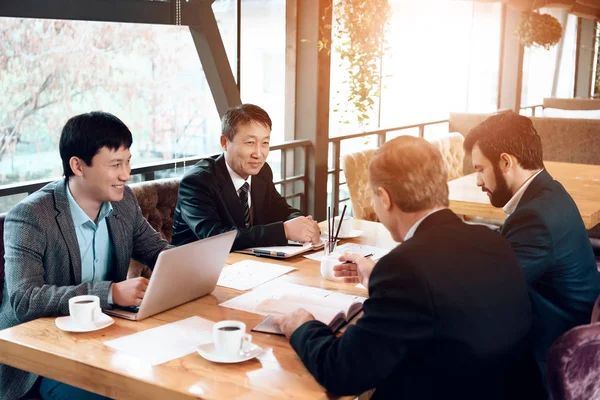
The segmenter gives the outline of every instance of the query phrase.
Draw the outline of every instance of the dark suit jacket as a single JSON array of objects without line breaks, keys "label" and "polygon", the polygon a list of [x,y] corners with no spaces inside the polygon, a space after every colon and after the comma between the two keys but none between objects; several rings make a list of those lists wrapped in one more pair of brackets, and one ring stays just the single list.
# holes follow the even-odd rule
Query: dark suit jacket
[{"label": "dark suit jacket", "polygon": [[507,219],[501,231],[511,244],[521,264],[529,289],[532,307],[535,358],[540,362],[545,362],[548,351],[553,342],[563,333],[575,326],[589,323],[594,302],[600,293],[600,280],[592,248],[579,212],[575,203],[559,182],[553,180],[547,171],[543,170],[528,186],[514,212]]},{"label": "dark suit jacket", "polygon": [[289,206],[286,201],[274,188],[272,171],[267,163],[258,174],[252,177],[251,191],[253,222],[251,228],[245,228],[243,207],[240,202],[225,163],[224,154],[201,160],[188,171],[181,180],[175,212],[172,244],[181,245],[235,229],[239,230],[231,250],[260,246],[286,245],[287,241],[282,222],[302,215],[299,211]]},{"label": "dark suit jacket", "polygon": [[364,315],[338,339],[325,324],[315,321],[306,322],[292,334],[291,343],[307,368],[326,389],[338,395],[355,395],[376,387],[374,399],[499,399],[535,399],[542,395],[538,370],[530,352],[531,313],[524,279],[517,259],[506,240],[486,227],[466,225],[449,210],[441,210],[427,217],[417,229],[414,236],[393,250],[376,264],[369,281],[369,297],[364,304]]},{"label": "dark suit jacket", "polygon": [[[0,330],[9,327],[38,318],[69,314],[68,302],[70,298],[79,295],[98,295],[103,309],[110,307],[107,302],[111,283],[126,280],[131,257],[145,264],[152,269],[159,254],[168,244],[144,219],[133,192],[126,186],[123,200],[112,203],[113,211],[107,218],[107,225],[114,252],[114,261],[110,271],[110,281],[81,282],[81,255],[71,214],[64,180],[59,180],[45,186],[12,208],[6,215],[4,237],[6,278],[0,310]],[[31,389],[37,379],[36,375],[5,365],[0,365],[0,400],[18,399]]]}]

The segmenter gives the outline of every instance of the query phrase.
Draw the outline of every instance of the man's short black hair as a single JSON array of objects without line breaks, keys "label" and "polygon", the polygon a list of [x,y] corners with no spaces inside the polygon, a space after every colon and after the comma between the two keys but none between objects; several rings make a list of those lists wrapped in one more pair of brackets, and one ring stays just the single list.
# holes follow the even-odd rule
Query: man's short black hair
[{"label": "man's short black hair", "polygon": [[528,170],[535,170],[543,168],[543,152],[541,139],[533,125],[531,119],[510,111],[493,115],[471,130],[465,138],[464,149],[468,155],[472,153],[473,147],[477,145],[485,157],[490,160],[493,164],[497,164],[502,153],[506,153],[515,157],[522,168]]},{"label": "man's short black hair", "polygon": [[127,127],[120,119],[113,115],[105,112],[96,111],[75,116],[69,119],[62,130],[59,145],[59,149],[63,166],[64,174],[67,179],[74,175],[69,163],[72,157],[77,157],[83,160],[87,165],[91,165],[93,157],[99,152],[101,148],[106,147],[111,150],[117,150],[122,147],[130,148],[132,143],[132,135],[130,131]]},{"label": "man's short black hair", "polygon": [[271,130],[272,128],[272,122],[266,111],[260,107],[252,104],[242,104],[228,109],[222,119],[222,135],[226,137],[230,143],[233,139],[239,126],[255,122],[260,124]]}]

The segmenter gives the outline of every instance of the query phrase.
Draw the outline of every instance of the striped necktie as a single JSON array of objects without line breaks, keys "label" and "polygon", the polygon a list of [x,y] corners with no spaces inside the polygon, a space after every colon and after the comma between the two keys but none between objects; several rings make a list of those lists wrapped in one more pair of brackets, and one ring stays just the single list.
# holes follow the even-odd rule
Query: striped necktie
[{"label": "striped necktie", "polygon": [[244,210],[244,218],[245,226],[247,229],[250,225],[250,210],[248,202],[249,189],[250,189],[248,182],[246,182],[241,186],[240,191],[239,198]]}]

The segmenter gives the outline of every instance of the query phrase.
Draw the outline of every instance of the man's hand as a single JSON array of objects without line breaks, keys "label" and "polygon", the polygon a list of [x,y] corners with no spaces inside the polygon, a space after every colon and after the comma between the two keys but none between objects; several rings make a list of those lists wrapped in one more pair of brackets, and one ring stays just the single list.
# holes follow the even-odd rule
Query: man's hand
[{"label": "man's hand", "polygon": [[320,230],[316,221],[313,220],[311,216],[306,217],[299,217],[283,222],[286,239],[304,243],[309,242],[316,244],[320,242]]},{"label": "man's hand", "polygon": [[128,279],[124,281],[112,284],[112,295],[114,303],[121,306],[140,306],[148,285],[149,280],[139,276],[138,278]]},{"label": "man's hand", "polygon": [[350,262],[346,264],[338,264],[333,267],[335,277],[344,277],[344,282],[349,283],[359,283],[368,288],[368,282],[372,271],[376,263],[372,260],[357,254],[345,253],[338,259],[343,262]]},{"label": "man's hand", "polygon": [[315,320],[315,317],[304,309],[298,309],[292,313],[281,316],[277,316],[273,317],[273,321],[287,338],[290,338],[293,333],[297,329],[306,322],[313,320]]}]

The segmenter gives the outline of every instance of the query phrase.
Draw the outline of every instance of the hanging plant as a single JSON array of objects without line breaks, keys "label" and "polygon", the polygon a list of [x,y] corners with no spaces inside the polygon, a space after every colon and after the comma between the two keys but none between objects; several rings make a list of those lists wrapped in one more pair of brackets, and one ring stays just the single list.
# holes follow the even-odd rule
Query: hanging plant
[{"label": "hanging plant", "polygon": [[370,113],[374,110],[375,102],[373,98],[381,95],[381,80],[379,67],[385,44],[385,37],[384,33],[391,14],[391,8],[387,0],[338,0],[335,4],[334,15],[337,29],[334,33],[335,45],[347,74],[347,78],[344,82],[348,90],[348,102],[351,107],[340,107],[346,111],[356,113],[356,119],[360,125],[364,125],[370,120]]},{"label": "hanging plant", "polygon": [[548,50],[559,42],[562,36],[562,26],[558,20],[553,16],[549,14],[542,14],[535,12],[523,13],[517,33],[520,38],[522,44],[527,47],[539,46]]}]

